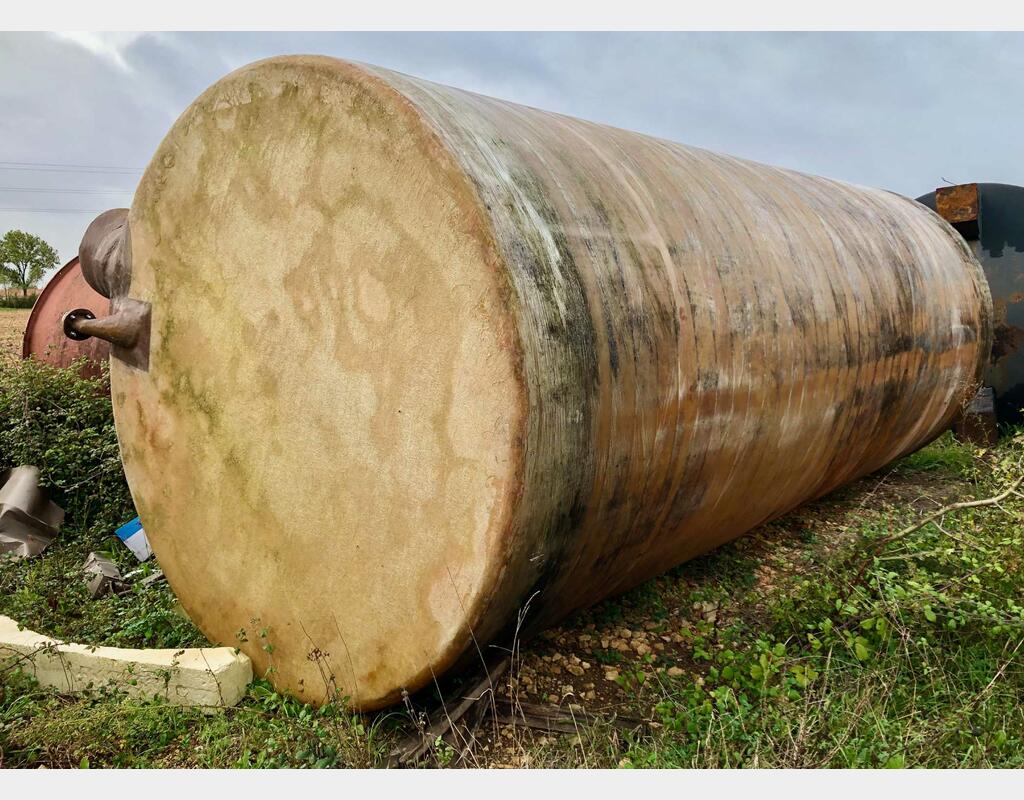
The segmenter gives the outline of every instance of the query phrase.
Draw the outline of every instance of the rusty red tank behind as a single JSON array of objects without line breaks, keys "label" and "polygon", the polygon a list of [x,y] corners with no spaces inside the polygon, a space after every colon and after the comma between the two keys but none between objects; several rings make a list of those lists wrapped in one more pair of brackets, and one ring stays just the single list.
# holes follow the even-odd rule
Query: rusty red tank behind
[{"label": "rusty red tank behind", "polygon": [[110,301],[98,293],[85,281],[77,255],[54,274],[40,293],[30,315],[23,338],[23,358],[31,357],[54,366],[65,367],[83,356],[89,360],[83,370],[83,375],[98,376],[101,363],[108,358],[110,349],[107,342],[95,338],[77,342],[63,335],[62,314],[74,308],[88,308],[98,317],[108,314]]}]

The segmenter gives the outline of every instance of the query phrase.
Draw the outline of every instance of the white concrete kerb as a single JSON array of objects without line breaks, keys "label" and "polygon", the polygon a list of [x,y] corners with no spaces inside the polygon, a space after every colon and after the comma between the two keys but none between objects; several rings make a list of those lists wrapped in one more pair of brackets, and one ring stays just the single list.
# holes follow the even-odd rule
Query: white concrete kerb
[{"label": "white concrete kerb", "polygon": [[232,707],[243,697],[252,678],[252,663],[246,655],[228,647],[172,649],[134,649],[92,646],[58,641],[26,629],[19,629],[19,623],[0,614],[0,669],[18,661],[23,671],[35,677],[40,685],[54,688],[63,693],[74,693],[105,688],[114,688],[137,698],[162,697],[175,706]]}]

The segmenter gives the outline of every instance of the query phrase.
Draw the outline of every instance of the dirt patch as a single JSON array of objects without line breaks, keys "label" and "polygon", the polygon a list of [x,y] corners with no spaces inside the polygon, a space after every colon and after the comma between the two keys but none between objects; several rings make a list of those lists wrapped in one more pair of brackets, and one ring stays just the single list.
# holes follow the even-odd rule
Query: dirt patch
[{"label": "dirt patch", "polygon": [[0,309],[0,360],[17,359],[21,357],[23,336],[27,322],[31,313],[31,309]]}]

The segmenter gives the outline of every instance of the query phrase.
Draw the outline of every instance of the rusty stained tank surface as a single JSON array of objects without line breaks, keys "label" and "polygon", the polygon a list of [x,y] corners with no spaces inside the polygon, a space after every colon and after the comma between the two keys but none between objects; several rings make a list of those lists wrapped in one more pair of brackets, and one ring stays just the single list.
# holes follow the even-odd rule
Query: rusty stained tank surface
[{"label": "rusty stained tank surface", "polygon": [[107,342],[95,338],[77,342],[64,335],[62,320],[65,311],[78,308],[88,308],[98,316],[106,315],[111,302],[92,288],[83,275],[77,255],[51,277],[37,298],[26,326],[23,341],[23,358],[31,357],[54,366],[65,367],[83,356],[88,360],[83,369],[84,374],[94,376],[100,373],[100,364],[108,358],[110,349]]},{"label": "rusty stained tank surface", "polygon": [[939,188],[917,200],[937,211],[959,231],[981,264],[989,284],[994,306],[994,332],[990,363],[985,374],[985,383],[994,388],[996,413],[1000,422],[1018,424],[1024,420],[1024,187],[994,183],[973,183]]},{"label": "rusty stained tank surface", "polygon": [[[991,338],[991,302],[981,269],[958,234],[936,214],[908,198],[721,155],[330,58],[281,57],[246,66],[217,82],[184,111],[156,152],[137,190],[127,221],[100,222],[83,253],[116,252],[121,266],[95,270],[146,330],[129,340],[148,353],[112,357],[113,401],[127,479],[158,560],[190,616],[212,641],[239,645],[278,687],[317,704],[335,689],[364,711],[386,706],[509,636],[518,625],[526,634],[685,561],[914,450],[940,433],[976,385]],[[128,316],[106,327],[131,329]]]}]

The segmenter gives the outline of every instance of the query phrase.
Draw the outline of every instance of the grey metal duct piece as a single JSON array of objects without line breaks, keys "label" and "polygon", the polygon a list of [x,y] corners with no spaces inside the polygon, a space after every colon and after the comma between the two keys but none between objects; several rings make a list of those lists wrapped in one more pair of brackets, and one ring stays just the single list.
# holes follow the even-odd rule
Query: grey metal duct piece
[{"label": "grey metal duct piece", "polygon": [[34,466],[20,466],[0,474],[0,556],[23,558],[39,555],[53,541],[64,518],[65,511],[49,499],[45,491],[39,487],[39,469]]},{"label": "grey metal duct piece", "polygon": [[124,580],[117,566],[109,559],[95,552],[91,552],[83,566],[83,571],[88,577],[88,587],[91,599],[97,599],[108,593],[119,592],[124,586]]}]

